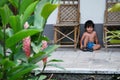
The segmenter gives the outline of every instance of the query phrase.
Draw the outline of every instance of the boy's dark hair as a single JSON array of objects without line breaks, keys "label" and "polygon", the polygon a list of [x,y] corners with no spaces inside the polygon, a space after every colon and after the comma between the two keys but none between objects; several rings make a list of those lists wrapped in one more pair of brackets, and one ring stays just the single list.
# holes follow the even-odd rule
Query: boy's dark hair
[{"label": "boy's dark hair", "polygon": [[92,20],[89,20],[85,22],[85,28],[84,26],[86,32],[86,28],[92,27],[94,31],[94,24]]}]

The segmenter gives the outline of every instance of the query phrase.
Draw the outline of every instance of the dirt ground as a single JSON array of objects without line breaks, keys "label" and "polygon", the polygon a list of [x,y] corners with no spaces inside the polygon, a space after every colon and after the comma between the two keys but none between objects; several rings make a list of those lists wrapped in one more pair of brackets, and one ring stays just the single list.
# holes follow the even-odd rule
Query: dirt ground
[{"label": "dirt ground", "polygon": [[120,76],[119,78],[120,75],[116,75],[112,74],[111,75],[103,74],[47,74],[48,78],[49,77],[51,76],[51,80],[120,80]]}]

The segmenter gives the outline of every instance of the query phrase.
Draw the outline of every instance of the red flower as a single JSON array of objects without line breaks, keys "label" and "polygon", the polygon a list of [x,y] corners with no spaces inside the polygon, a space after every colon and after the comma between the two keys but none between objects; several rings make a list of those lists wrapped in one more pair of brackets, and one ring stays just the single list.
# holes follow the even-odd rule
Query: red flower
[{"label": "red flower", "polygon": [[[23,39],[23,49],[27,57],[30,57],[31,49],[30,47],[31,41],[30,37],[25,37],[27,38]],[[24,27],[26,30],[29,26],[28,22],[27,21],[24,25]]]},{"label": "red flower", "polygon": [[46,57],[42,59],[42,60],[45,65],[47,61],[47,57]]},{"label": "red flower", "polygon": [[31,49],[30,47],[31,41],[30,37],[26,37],[28,38],[23,39],[23,49],[27,57],[30,57]]},{"label": "red flower", "polygon": [[47,41],[42,41],[42,50],[43,50],[48,47],[48,45]]},{"label": "red flower", "polygon": [[[48,45],[47,41],[42,41],[42,50],[43,50],[48,47]],[[45,65],[47,61],[47,57],[46,57],[42,59],[44,64]]]},{"label": "red flower", "polygon": [[24,29],[27,29],[29,26],[28,22],[25,22],[24,27]]}]

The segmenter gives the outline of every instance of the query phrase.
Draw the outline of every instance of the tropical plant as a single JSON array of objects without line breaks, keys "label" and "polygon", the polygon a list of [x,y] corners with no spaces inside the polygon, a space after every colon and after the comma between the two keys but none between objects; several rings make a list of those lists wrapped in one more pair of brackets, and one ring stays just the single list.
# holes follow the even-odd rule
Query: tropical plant
[{"label": "tropical plant", "polygon": [[[120,30],[115,30],[117,31],[108,31],[107,33],[111,35],[107,37],[108,41],[111,43],[120,43],[120,39],[119,41],[120,37]],[[112,6],[112,7],[107,10],[110,12],[120,12],[120,3],[116,3],[116,4]]]},{"label": "tropical plant", "polygon": [[[63,60],[58,60],[54,59],[49,61],[47,61],[47,59],[55,49],[59,47],[58,45],[54,45],[46,46],[44,47],[45,43],[44,45],[43,41],[48,41],[48,38],[44,36],[43,37],[43,32],[47,19],[52,12],[57,6],[56,4],[55,4],[57,0],[14,0],[0,0],[0,18],[1,22],[0,27],[0,80],[41,80],[47,77],[44,76],[40,76],[43,71],[47,65],[54,66],[58,67],[57,66],[53,64],[47,63],[50,62],[60,62]],[[35,64],[41,61],[43,61],[43,63],[44,63],[42,72],[40,72],[36,75],[35,76],[36,72],[33,70],[39,67]],[[39,77],[38,74],[39,74],[40,74]]]},{"label": "tropical plant", "polygon": [[116,3],[115,5],[108,9],[108,11],[115,12],[119,12],[120,10],[120,3]]}]

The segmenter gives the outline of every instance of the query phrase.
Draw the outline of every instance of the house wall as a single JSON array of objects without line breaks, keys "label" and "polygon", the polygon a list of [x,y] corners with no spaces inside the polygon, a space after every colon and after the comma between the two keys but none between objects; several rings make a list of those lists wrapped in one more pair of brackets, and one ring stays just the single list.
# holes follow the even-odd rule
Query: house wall
[{"label": "house wall", "polygon": [[[80,17],[81,15],[80,22],[80,28],[81,26],[80,32],[81,30],[80,34],[80,38],[83,33],[84,29],[84,23],[88,20],[93,20],[93,21],[95,24],[95,30],[97,33],[99,40],[100,44],[103,45],[103,29],[104,17],[105,3],[106,0],[80,0]],[[53,41],[54,35],[54,31],[53,24],[54,24],[56,23],[57,15],[58,10],[56,9],[50,16],[48,19],[44,32],[44,35],[48,36],[51,41],[52,43]]]},{"label": "house wall", "polygon": [[[80,22],[82,24],[84,24],[86,20],[90,19],[94,21],[94,23],[103,23],[104,19],[104,15],[105,5],[105,1],[107,0],[80,0],[80,14],[81,12],[80,17],[81,15]],[[55,24],[56,23],[57,15],[58,10],[56,9],[50,16],[48,19],[47,24]]]}]

